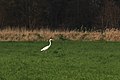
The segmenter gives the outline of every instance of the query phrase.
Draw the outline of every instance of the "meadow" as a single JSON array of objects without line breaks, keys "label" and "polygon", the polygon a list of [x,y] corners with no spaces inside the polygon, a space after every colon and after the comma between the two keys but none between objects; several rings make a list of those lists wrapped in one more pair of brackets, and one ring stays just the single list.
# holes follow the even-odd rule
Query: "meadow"
[{"label": "meadow", "polygon": [[120,80],[120,42],[116,42],[96,41],[80,41],[62,40],[55,40],[57,41],[53,41],[52,46],[48,50],[44,52],[40,52],[40,49],[46,45],[49,43],[45,41],[33,42],[0,42],[0,80]]}]

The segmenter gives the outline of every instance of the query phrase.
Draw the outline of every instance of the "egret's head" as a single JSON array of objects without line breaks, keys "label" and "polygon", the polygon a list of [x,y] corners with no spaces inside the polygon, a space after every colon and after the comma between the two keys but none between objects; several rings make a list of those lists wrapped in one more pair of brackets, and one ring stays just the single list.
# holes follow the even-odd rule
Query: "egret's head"
[{"label": "egret's head", "polygon": [[49,41],[52,41],[54,39],[49,39]]}]

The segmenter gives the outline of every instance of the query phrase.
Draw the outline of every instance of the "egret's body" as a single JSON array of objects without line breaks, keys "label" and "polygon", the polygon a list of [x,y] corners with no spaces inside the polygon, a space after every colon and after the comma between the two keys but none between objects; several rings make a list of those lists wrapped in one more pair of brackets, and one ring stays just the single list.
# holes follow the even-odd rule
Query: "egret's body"
[{"label": "egret's body", "polygon": [[52,39],[49,39],[49,45],[44,47],[44,48],[41,49],[41,51],[44,51],[50,48]]}]

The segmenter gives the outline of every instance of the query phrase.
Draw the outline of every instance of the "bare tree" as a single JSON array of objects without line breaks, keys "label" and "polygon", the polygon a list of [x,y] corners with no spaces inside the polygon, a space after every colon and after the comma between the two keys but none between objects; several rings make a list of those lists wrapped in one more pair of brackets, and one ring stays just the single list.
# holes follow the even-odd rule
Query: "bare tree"
[{"label": "bare tree", "polygon": [[101,23],[103,27],[108,28],[113,28],[111,27],[115,28],[119,27],[120,15],[120,9],[115,3],[115,1],[111,0],[104,0],[102,11],[101,16]]}]

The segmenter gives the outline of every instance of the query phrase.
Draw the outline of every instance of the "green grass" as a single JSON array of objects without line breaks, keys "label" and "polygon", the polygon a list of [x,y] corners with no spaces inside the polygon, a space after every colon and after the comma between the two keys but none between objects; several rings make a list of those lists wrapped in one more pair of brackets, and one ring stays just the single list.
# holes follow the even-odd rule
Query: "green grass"
[{"label": "green grass", "polygon": [[49,43],[45,42],[0,42],[0,80],[120,80],[120,42],[112,42],[98,41],[94,42],[74,41],[54,41],[50,49],[45,52],[40,52],[40,49]]}]

